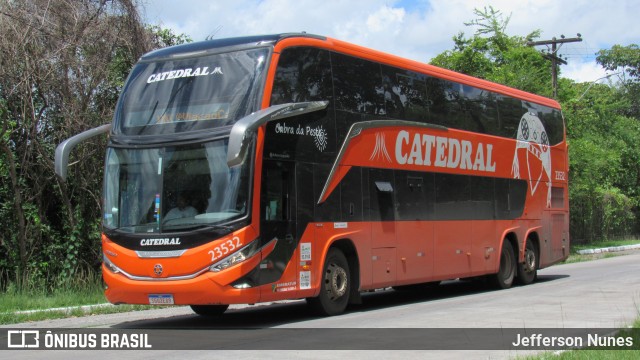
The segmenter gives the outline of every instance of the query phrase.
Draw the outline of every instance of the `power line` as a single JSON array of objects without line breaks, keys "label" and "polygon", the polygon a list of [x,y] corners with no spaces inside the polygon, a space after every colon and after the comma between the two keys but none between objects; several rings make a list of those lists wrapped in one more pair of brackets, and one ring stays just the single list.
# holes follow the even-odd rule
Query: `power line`
[{"label": "power line", "polygon": [[590,89],[595,84],[600,80],[611,77],[612,76],[618,76],[623,72],[618,72],[610,74],[609,74],[599,78],[591,82],[589,86],[587,88],[578,99],[577,101],[580,101]]},{"label": "power line", "polygon": [[[552,79],[553,97],[557,99],[557,85],[558,69],[558,65],[561,64],[567,65],[568,64],[566,60],[559,57],[557,53],[560,49],[564,43],[582,42],[581,34],[578,33],[576,38],[566,38],[563,34],[559,40],[555,36],[550,40],[535,41],[531,41],[527,42],[527,46],[535,46],[546,45],[548,51],[543,50],[543,56],[551,61],[552,65]],[[549,45],[552,47],[549,50]]]}]

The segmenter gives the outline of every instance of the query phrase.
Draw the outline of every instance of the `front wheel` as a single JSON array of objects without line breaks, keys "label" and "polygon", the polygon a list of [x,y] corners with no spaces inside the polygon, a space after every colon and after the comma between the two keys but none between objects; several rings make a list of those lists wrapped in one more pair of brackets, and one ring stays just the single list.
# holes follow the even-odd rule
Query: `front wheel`
[{"label": "front wheel", "polygon": [[222,315],[227,309],[230,305],[190,305],[191,309],[197,314],[201,316],[210,317],[218,317]]},{"label": "front wheel", "polygon": [[506,289],[511,287],[513,283],[516,273],[517,262],[512,245],[506,238],[503,244],[500,259],[500,263],[499,270],[497,274],[493,275],[493,282],[495,286],[502,289]]},{"label": "front wheel", "polygon": [[327,255],[323,269],[320,293],[316,298],[311,298],[307,299],[308,303],[320,314],[330,316],[342,313],[348,305],[351,285],[350,272],[347,260],[342,252],[335,248],[331,248]]},{"label": "front wheel", "polygon": [[529,238],[526,243],[524,257],[524,263],[518,264],[518,282],[521,284],[526,285],[530,284],[536,280],[537,274],[538,253],[534,244],[533,245],[533,241]]}]

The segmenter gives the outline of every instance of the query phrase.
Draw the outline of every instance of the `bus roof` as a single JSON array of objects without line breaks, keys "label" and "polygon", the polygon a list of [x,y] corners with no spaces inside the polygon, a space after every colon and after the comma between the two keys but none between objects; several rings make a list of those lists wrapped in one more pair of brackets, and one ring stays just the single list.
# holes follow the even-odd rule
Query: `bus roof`
[{"label": "bus roof", "polygon": [[503,85],[432,65],[408,59],[335,39],[327,38],[326,42],[333,42],[332,48],[339,52],[343,52],[355,56],[361,57],[380,62],[390,65],[420,72],[432,76],[464,84],[498,93],[558,109],[562,108],[557,101],[552,99]]},{"label": "bus roof", "polygon": [[260,35],[209,40],[189,43],[168,47],[152,51],[142,56],[141,60],[150,60],[194,53],[205,52],[221,48],[241,46],[242,47],[252,47],[268,45],[272,45],[283,39],[294,37],[301,38],[312,38],[325,41],[327,37],[303,33],[281,33],[283,34]]},{"label": "bus roof", "polygon": [[318,35],[303,33],[280,33],[282,34],[261,35],[218,39],[189,43],[156,50],[143,55],[141,61],[146,61],[178,56],[185,56],[195,53],[203,53],[222,48],[230,48],[237,47],[248,48],[269,45],[274,46],[278,43],[284,47],[293,46],[319,46],[328,49],[407,69],[417,71],[432,76],[480,88],[555,108],[560,110],[560,104],[555,100],[478,78],[417,61],[411,60],[387,53],[331,38]]}]

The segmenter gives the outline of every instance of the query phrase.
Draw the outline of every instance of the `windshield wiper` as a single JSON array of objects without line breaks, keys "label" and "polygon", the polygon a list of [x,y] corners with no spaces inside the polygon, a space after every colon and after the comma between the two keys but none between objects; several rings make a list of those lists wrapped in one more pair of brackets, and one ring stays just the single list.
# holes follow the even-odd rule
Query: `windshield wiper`
[{"label": "windshield wiper", "polygon": [[169,225],[163,225],[163,230],[167,229],[176,230],[193,230],[203,228],[208,228],[219,229],[227,231],[232,231],[235,229],[230,226],[214,224],[192,223]]}]

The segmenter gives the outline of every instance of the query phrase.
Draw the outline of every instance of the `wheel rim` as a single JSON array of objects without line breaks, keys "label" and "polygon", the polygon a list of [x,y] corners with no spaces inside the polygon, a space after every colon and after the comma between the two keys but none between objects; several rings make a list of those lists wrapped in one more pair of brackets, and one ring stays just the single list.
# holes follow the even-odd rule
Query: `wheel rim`
[{"label": "wheel rim", "polygon": [[325,287],[331,300],[335,300],[345,295],[348,287],[348,279],[346,271],[341,267],[336,264],[332,264],[328,266],[327,271],[325,278]]},{"label": "wheel rim", "polygon": [[530,273],[536,270],[536,262],[535,253],[532,249],[528,248],[527,248],[525,252],[525,264],[524,268],[525,272]]}]

